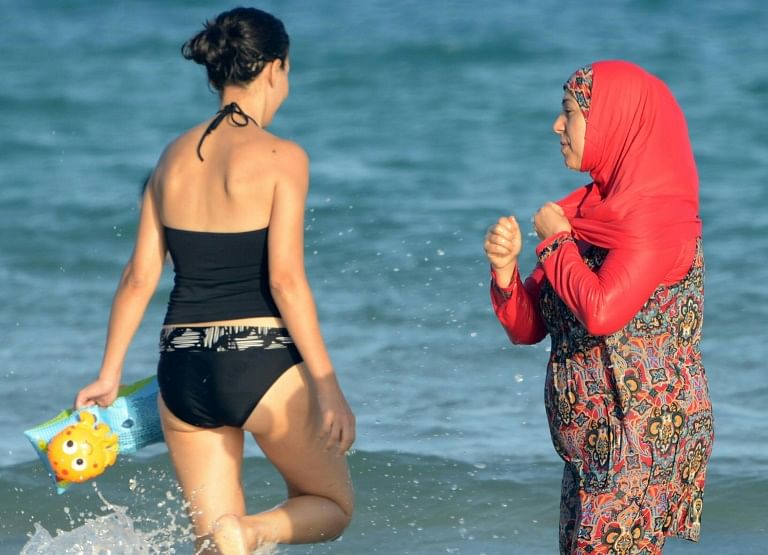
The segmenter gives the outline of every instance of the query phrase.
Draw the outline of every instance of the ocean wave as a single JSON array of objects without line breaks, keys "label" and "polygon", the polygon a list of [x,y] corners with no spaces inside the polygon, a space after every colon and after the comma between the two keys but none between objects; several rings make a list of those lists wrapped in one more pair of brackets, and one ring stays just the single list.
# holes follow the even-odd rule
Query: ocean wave
[{"label": "ocean wave", "polygon": [[[357,452],[349,458],[356,490],[357,504],[354,522],[341,540],[324,546],[280,548],[280,553],[393,553],[542,554],[555,552],[561,465],[548,461],[519,462],[510,459],[474,464],[446,458],[398,452]],[[67,546],[86,537],[101,538],[103,548],[107,530],[131,546],[143,546],[143,553],[191,552],[190,529],[184,514],[184,505],[165,453],[146,457],[128,457],[94,483],[77,485],[64,495],[55,495],[40,464],[24,463],[0,469],[0,525],[5,545],[20,549],[25,545],[45,545],[45,540]],[[764,503],[768,480],[764,475],[741,480],[728,476],[710,474],[704,518],[704,545],[720,545],[735,534],[747,539],[743,553],[756,553],[758,536],[765,532]],[[270,508],[283,499],[284,487],[280,477],[266,459],[257,456],[246,458],[243,477],[249,511]],[[113,543],[114,553],[124,553]]]}]

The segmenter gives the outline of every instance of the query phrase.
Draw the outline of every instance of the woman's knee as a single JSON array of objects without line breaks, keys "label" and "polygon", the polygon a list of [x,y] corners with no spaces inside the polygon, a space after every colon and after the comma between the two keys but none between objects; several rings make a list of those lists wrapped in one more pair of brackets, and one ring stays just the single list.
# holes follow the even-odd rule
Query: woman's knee
[{"label": "woman's knee", "polygon": [[325,541],[331,541],[339,538],[352,522],[355,504],[353,491],[351,487],[338,489],[330,492],[305,491],[293,488],[289,486],[289,499],[307,496],[322,500],[330,505],[322,511],[326,519],[325,530]]},{"label": "woman's knee", "polygon": [[351,500],[346,503],[335,502],[339,510],[334,519],[334,525],[332,530],[329,530],[329,535],[328,540],[330,541],[338,539],[349,526],[352,522],[353,506],[353,501]]},{"label": "woman's knee", "polygon": [[332,539],[334,539],[341,535],[345,529],[349,526],[352,521],[355,503],[354,496],[354,492],[350,483],[348,487],[341,491],[331,500],[336,504],[339,510],[337,518],[338,534]]},{"label": "woman's knee", "polygon": [[345,496],[341,499],[336,502],[339,507],[342,515],[341,522],[342,528],[346,529],[349,525],[351,523],[354,510],[354,496],[350,491],[350,494]]}]

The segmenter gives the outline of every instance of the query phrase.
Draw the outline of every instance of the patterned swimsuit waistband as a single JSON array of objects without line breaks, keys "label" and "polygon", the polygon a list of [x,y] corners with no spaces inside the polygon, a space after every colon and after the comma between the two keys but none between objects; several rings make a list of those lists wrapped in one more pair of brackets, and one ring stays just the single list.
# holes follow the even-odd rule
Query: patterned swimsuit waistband
[{"label": "patterned swimsuit waistband", "polygon": [[241,351],[251,349],[283,349],[294,343],[286,328],[278,328],[228,325],[227,326],[191,327],[164,327],[161,332],[159,346],[160,352],[187,351]]}]

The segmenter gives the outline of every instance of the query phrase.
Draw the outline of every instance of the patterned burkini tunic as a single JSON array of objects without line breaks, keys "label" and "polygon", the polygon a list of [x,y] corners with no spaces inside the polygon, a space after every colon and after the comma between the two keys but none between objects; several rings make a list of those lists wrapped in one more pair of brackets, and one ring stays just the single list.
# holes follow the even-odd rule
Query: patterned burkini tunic
[{"label": "patterned burkini tunic", "polygon": [[[541,293],[540,306],[552,343],[546,381],[545,403],[554,446],[566,463],[563,484],[560,527],[560,553],[640,554],[645,555],[660,553],[666,536],[676,536],[695,541],[699,535],[706,467],[713,439],[713,420],[706,379],[699,348],[703,303],[703,258],[700,240],[690,272],[678,284],[658,287],[628,326],[608,336],[590,336],[546,281]],[[583,255],[586,264],[594,270],[600,267],[608,251],[589,246]]]}]

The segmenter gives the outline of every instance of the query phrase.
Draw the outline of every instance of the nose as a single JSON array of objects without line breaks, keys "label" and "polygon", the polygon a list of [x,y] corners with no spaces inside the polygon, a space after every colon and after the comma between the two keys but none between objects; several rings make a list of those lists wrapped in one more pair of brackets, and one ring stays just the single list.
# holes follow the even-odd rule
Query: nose
[{"label": "nose", "polygon": [[559,135],[563,133],[565,128],[565,117],[561,112],[556,118],[553,123],[552,129],[555,133]]}]

